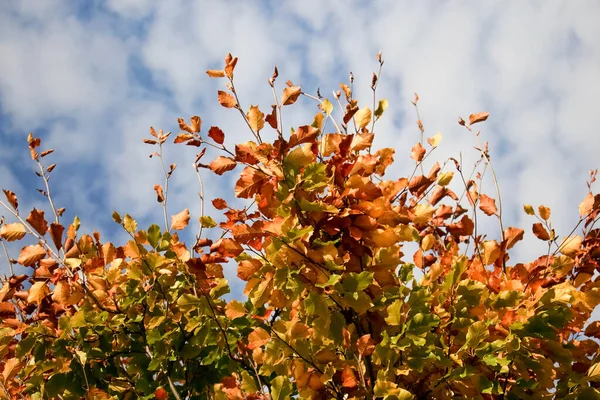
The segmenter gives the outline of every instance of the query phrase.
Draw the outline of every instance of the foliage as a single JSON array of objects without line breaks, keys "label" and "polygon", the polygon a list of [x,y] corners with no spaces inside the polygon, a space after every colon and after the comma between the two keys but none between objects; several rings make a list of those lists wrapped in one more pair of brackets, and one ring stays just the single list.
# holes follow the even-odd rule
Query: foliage
[{"label": "foliage", "polygon": [[[175,142],[200,148],[194,163],[201,187],[199,231],[191,247],[179,239],[192,217],[187,209],[167,218],[168,183],[177,165],[164,166],[163,147],[170,134],[152,129],[146,143],[156,147],[166,182],[154,186],[165,217],[163,229],[155,223],[142,230],[132,216],[115,212],[112,217],[131,237],[125,244],[102,242],[100,233],[82,234],[78,217],[68,225],[60,221],[64,209],[55,208],[47,181],[55,165],[44,167],[41,160],[53,151],[38,152],[42,140],[30,135],[27,142],[46,189],[40,192],[48,198],[54,222],[47,221],[44,211],[34,209],[26,218],[20,211],[16,195],[6,189],[4,206],[15,222],[1,222],[0,235],[11,272],[0,288],[1,395],[8,398],[284,399],[299,398],[449,399],[454,398],[493,399],[598,398],[600,394],[599,322],[589,322],[592,311],[600,302],[600,230],[594,227],[600,214],[600,196],[591,194],[596,172],[591,172],[588,195],[579,207],[581,234],[559,238],[552,228],[549,208],[525,205],[525,212],[537,218],[532,233],[548,244],[548,252],[530,263],[510,265],[509,251],[523,238],[524,229],[502,226],[502,199],[478,192],[487,170],[498,189],[486,142],[477,146],[481,157],[469,175],[459,161],[451,159],[425,173],[423,163],[437,148],[442,134],[426,139],[422,121],[417,122],[421,140],[410,150],[416,166],[409,176],[387,179],[386,170],[393,162],[394,148],[372,149],[374,127],[389,105],[375,96],[379,74],[372,75],[373,107],[360,107],[352,92],[352,80],[330,99],[310,95],[289,81],[280,99],[276,94],[277,68],[269,81],[276,102],[266,116],[256,105],[244,113],[233,82],[237,59],[227,55],[224,69],[207,71],[209,76],[226,80],[227,91],[218,91],[219,104],[240,112],[254,139],[226,148],[225,133],[214,125],[203,135],[201,118],[181,119]],[[239,171],[234,194],[248,203],[242,209],[231,208],[223,198],[212,199],[212,205],[225,215],[220,223],[204,213],[205,197],[200,173],[208,169],[218,175]],[[303,96],[317,102],[319,109],[311,124],[293,128],[288,137],[282,126],[283,111]],[[223,299],[230,289],[222,271],[236,261],[238,278],[245,283],[245,301]],[[481,218],[497,219],[500,233],[496,241],[476,231]],[[477,113],[458,121],[479,141],[474,125],[488,119],[488,113]],[[16,260],[9,257],[6,243],[29,239]],[[14,275],[12,265],[17,264],[31,273]],[[206,149],[218,155],[205,165]],[[340,107],[341,121],[336,120],[334,102]],[[423,279],[414,279],[415,270],[422,271]],[[336,131],[325,134],[329,121]]]}]

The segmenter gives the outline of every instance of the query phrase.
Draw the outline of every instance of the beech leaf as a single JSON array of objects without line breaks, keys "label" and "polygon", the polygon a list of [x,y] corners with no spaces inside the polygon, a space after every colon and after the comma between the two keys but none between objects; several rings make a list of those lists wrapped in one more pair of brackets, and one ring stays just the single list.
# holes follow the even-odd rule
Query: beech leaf
[{"label": "beech leaf", "polygon": [[31,245],[23,247],[21,251],[18,259],[18,263],[24,266],[32,266],[46,256],[45,249],[39,244]]},{"label": "beech leaf", "polygon": [[546,241],[550,240],[550,235],[541,223],[536,223],[532,225],[532,230],[534,234],[537,238],[541,240]]},{"label": "beech leaf", "polygon": [[21,239],[25,236],[26,232],[25,226],[20,223],[12,223],[8,224],[4,224],[0,229],[0,237],[1,237],[9,242],[16,241]]},{"label": "beech leaf", "polygon": [[174,230],[180,230],[184,229],[188,225],[190,218],[190,214],[188,209],[187,208],[182,211],[176,214],[171,216],[171,228]]},{"label": "beech leaf", "polygon": [[470,125],[481,122],[486,121],[489,115],[489,113],[487,112],[478,112],[480,113],[471,114],[469,117],[469,123]]},{"label": "beech leaf", "polygon": [[251,106],[247,114],[248,121],[251,128],[254,132],[258,132],[263,129],[264,125],[264,115],[257,106]]},{"label": "beech leaf", "polygon": [[282,99],[282,105],[287,106],[285,105],[290,105],[296,102],[301,93],[301,87],[297,86],[291,86],[293,87],[288,87],[284,89]]},{"label": "beech leaf", "polygon": [[228,108],[232,108],[236,106],[238,104],[237,103],[234,97],[227,93],[223,91],[218,91],[218,100],[220,104],[224,107]]},{"label": "beech leaf", "polygon": [[235,168],[237,164],[233,159],[229,157],[220,156],[209,164],[209,168],[218,175],[222,175],[222,174]]},{"label": "beech leaf", "polygon": [[215,126],[213,126],[209,129],[208,136],[209,137],[219,144],[223,144],[224,140],[224,132],[219,128]]},{"label": "beech leaf", "polygon": [[355,121],[360,129],[365,127],[370,123],[372,114],[370,108],[368,107],[364,107],[356,112],[354,116]]},{"label": "beech leaf", "polygon": [[498,210],[495,203],[495,199],[492,198],[484,194],[480,194],[479,199],[479,207],[485,214],[489,216],[494,215],[498,215]]}]

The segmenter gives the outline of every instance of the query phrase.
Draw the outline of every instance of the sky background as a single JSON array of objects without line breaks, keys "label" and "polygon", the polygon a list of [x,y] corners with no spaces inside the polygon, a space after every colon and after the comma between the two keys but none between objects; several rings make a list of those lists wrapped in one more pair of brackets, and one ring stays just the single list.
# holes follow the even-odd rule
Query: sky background
[{"label": "sky background", "polygon": [[[228,51],[239,58],[235,81],[243,108],[256,104],[267,113],[274,99],[267,83],[275,64],[279,68],[278,94],[288,79],[314,95],[318,87],[328,97],[351,72],[355,75],[354,92],[361,106],[371,105],[370,75],[377,69],[376,55],[381,49],[385,61],[378,94],[391,104],[376,128],[375,147],[395,147],[397,160],[389,176],[407,176],[415,163],[409,159],[410,149],[420,138],[412,103],[414,91],[420,94],[420,111],[427,137],[441,131],[444,139],[432,161],[462,156],[467,166],[477,159],[476,142],[456,121],[478,111],[490,111],[489,121],[480,125],[482,139],[490,142],[490,152],[502,189],[505,225],[525,228],[527,240],[515,248],[513,261],[532,261],[545,251],[545,245],[534,238],[530,226],[535,220],[521,211],[524,203],[551,207],[554,227],[559,235],[567,235],[578,220],[578,205],[585,196],[588,171],[599,167],[600,141],[600,41],[600,1],[491,1],[483,2],[461,1],[281,1],[3,0],[0,13],[0,187],[16,191],[23,210],[42,207],[49,211],[44,200],[34,189],[42,184],[35,178],[25,139],[29,131],[42,138],[44,147],[56,150],[47,163],[57,163],[51,183],[57,205],[66,207],[65,224],[78,214],[84,232],[98,228],[106,239],[120,241],[124,236],[110,217],[113,210],[133,215],[143,227],[164,221],[152,185],[162,182],[160,164],[147,156],[154,148],[141,143],[151,126],[178,134],[177,117],[202,116],[204,134],[212,124],[223,128],[228,146],[252,139],[236,111],[220,108],[215,91],[223,88],[224,80],[211,80],[204,71],[221,67]],[[171,214],[189,208],[195,221],[199,215],[198,186],[191,164],[197,149],[171,145],[165,149],[166,163],[178,163],[169,193]],[[303,98],[284,115],[285,130],[311,122],[317,110],[315,103]],[[207,198],[230,197],[237,176],[231,172],[220,178],[204,172]],[[482,227],[497,237],[497,223],[488,219]],[[482,191],[496,198],[489,175]],[[208,214],[218,215],[209,204]],[[227,275],[236,276],[233,265]]]}]

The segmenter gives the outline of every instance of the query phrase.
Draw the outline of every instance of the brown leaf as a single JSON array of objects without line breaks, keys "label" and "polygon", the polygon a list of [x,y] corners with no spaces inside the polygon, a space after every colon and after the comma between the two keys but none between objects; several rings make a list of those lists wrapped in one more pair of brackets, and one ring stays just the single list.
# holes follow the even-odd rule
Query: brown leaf
[{"label": "brown leaf", "polygon": [[423,158],[426,152],[425,148],[423,148],[421,144],[419,143],[418,143],[413,146],[411,153],[411,158],[418,162],[422,161]]},{"label": "brown leaf", "polygon": [[165,200],[162,186],[158,184],[154,184],[154,189],[157,194],[157,202],[161,203]]},{"label": "brown leaf", "polygon": [[296,102],[301,93],[301,87],[297,86],[291,86],[293,87],[288,87],[284,89],[282,99],[282,105],[287,106],[285,105],[290,105]]},{"label": "brown leaf", "polygon": [[478,112],[480,113],[471,114],[469,117],[469,123],[470,125],[487,120],[489,113],[487,112]]},{"label": "brown leaf", "polygon": [[50,228],[50,235],[57,250],[60,250],[62,247],[62,236],[65,229],[61,224],[55,223],[51,223]]},{"label": "brown leaf", "polygon": [[210,248],[211,252],[217,252],[225,257],[235,257],[242,253],[243,249],[241,245],[233,239],[229,238],[223,238],[214,243]]},{"label": "brown leaf", "polygon": [[224,132],[219,128],[215,126],[213,126],[209,129],[208,136],[208,137],[212,138],[215,142],[219,144],[223,144],[224,140]]},{"label": "brown leaf", "polygon": [[585,330],[585,335],[589,337],[591,337],[600,338],[600,322],[598,321],[593,321],[595,322],[590,323],[586,329]]},{"label": "brown leaf", "polygon": [[479,207],[485,214],[489,216],[494,215],[498,215],[498,211],[495,203],[495,199],[492,198],[484,194],[479,195]]},{"label": "brown leaf", "polygon": [[342,386],[348,388],[353,388],[357,386],[358,382],[355,375],[353,370],[350,366],[346,365],[343,370],[341,375],[342,377]]},{"label": "brown leaf", "polygon": [[180,230],[184,229],[188,225],[190,218],[190,214],[188,209],[187,208],[177,214],[172,216],[171,218],[172,222],[171,223],[171,228],[175,230]]},{"label": "brown leaf", "polygon": [[0,237],[1,237],[9,242],[16,241],[21,239],[25,236],[26,232],[25,226],[20,223],[12,223],[8,224],[4,224],[0,229]]},{"label": "brown leaf", "polygon": [[3,191],[10,205],[16,210],[18,209],[18,200],[15,193],[9,190],[3,189]]},{"label": "brown leaf", "polygon": [[239,262],[238,267],[238,271],[237,276],[244,281],[248,281],[254,274],[256,272],[262,267],[261,261],[254,259],[248,260],[243,260]]},{"label": "brown leaf", "polygon": [[200,117],[198,116],[192,116],[190,119],[190,121],[191,127],[194,133],[199,133],[201,130],[202,121]]},{"label": "brown leaf", "polygon": [[35,245],[31,245],[23,247],[21,251],[17,262],[24,266],[32,266],[47,255],[44,249],[39,243]]},{"label": "brown leaf", "polygon": [[218,100],[220,104],[224,107],[228,108],[232,108],[236,106],[238,104],[237,103],[234,97],[227,93],[223,91],[218,91]]},{"label": "brown leaf", "polygon": [[224,199],[220,198],[215,198],[217,199],[213,199],[212,202],[213,206],[218,210],[222,210],[228,207],[227,203]]},{"label": "brown leaf", "polygon": [[269,178],[269,176],[261,171],[255,169],[250,167],[246,167],[240,175],[240,177],[236,183],[235,189],[235,193],[236,197],[243,198],[250,198],[257,193],[258,193],[261,187]]},{"label": "brown leaf", "polygon": [[546,241],[550,240],[550,236],[546,229],[545,229],[541,223],[537,223],[533,224],[532,230],[534,234],[537,238],[541,240]]},{"label": "brown leaf", "polygon": [[301,126],[297,128],[295,132],[290,136],[289,144],[290,148],[294,147],[299,144],[308,143],[313,141],[319,134],[319,130],[311,126],[305,126]]},{"label": "brown leaf", "polygon": [[255,133],[263,129],[264,125],[264,115],[257,106],[251,106],[247,114],[248,122],[251,128]]},{"label": "brown leaf", "polygon": [[68,300],[70,296],[70,287],[69,283],[65,280],[61,280],[56,283],[52,296],[52,299],[61,305],[68,305]]},{"label": "brown leaf", "polygon": [[188,125],[187,124],[183,118],[178,118],[178,120],[179,128],[183,131],[190,132],[188,133],[192,133],[194,132],[192,128]]},{"label": "brown leaf", "polygon": [[369,355],[372,354],[375,348],[375,341],[372,339],[370,334],[366,334],[368,335],[364,335],[357,340],[357,348],[359,352],[360,355],[364,357]]},{"label": "brown leaf", "polygon": [[206,72],[210,78],[221,78],[225,77],[225,72],[222,70],[207,70]]},{"label": "brown leaf", "polygon": [[45,235],[48,229],[48,224],[44,217],[44,211],[38,210],[34,208],[26,219],[29,224],[41,235]]},{"label": "brown leaf", "polygon": [[209,168],[218,175],[222,175],[222,174],[235,168],[237,164],[233,159],[229,157],[220,156],[216,159],[210,163]]}]

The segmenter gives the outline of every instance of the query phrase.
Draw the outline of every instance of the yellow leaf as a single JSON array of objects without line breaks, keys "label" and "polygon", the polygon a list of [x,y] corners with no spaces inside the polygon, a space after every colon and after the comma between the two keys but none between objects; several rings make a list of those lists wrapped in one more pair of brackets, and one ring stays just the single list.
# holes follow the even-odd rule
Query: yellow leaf
[{"label": "yellow leaf", "polygon": [[42,281],[37,281],[34,285],[30,287],[28,294],[27,302],[31,304],[35,303],[39,304],[50,292],[50,290],[46,283]]},{"label": "yellow leaf", "polygon": [[443,172],[438,175],[437,183],[441,186],[447,186],[451,181],[453,177],[453,172],[449,171],[445,172]]},{"label": "yellow leaf", "polygon": [[322,103],[322,108],[326,115],[330,115],[332,113],[333,109],[333,104],[327,99],[325,99]]},{"label": "yellow leaf", "polygon": [[428,234],[422,239],[421,244],[421,248],[423,251],[427,251],[431,249],[432,248],[434,243],[435,243],[435,239],[434,235],[430,233],[431,234]]},{"label": "yellow leaf", "polygon": [[384,111],[388,108],[389,104],[387,100],[385,99],[383,99],[379,101],[377,109],[374,112],[374,114],[376,118],[380,118]]},{"label": "yellow leaf", "polygon": [[356,122],[359,128],[363,128],[367,126],[371,120],[371,112],[370,108],[366,107],[365,107],[356,112],[354,116]]},{"label": "yellow leaf", "polygon": [[316,156],[311,150],[312,144],[310,143],[306,143],[297,147],[288,154],[285,159],[288,163],[289,162],[294,165],[301,166],[307,165],[315,160]]},{"label": "yellow leaf", "polygon": [[11,223],[9,224],[4,224],[0,229],[0,237],[10,242],[22,239],[26,233],[25,226],[20,223]]},{"label": "yellow leaf", "polygon": [[259,110],[258,106],[251,106],[247,114],[248,121],[252,130],[256,132],[260,131],[264,126],[264,114]]},{"label": "yellow leaf", "polygon": [[600,362],[596,362],[598,363],[593,364],[588,371],[588,376],[591,377],[600,376]]},{"label": "yellow leaf", "polygon": [[442,138],[442,136],[441,132],[439,132],[431,138],[428,138],[427,140],[429,144],[433,147],[437,147],[441,142]]},{"label": "yellow leaf", "polygon": [[123,225],[126,231],[130,233],[134,233],[137,228],[137,222],[128,214],[126,214],[124,218]]},{"label": "yellow leaf", "polygon": [[418,232],[414,226],[410,225],[405,225],[403,224],[396,227],[396,233],[397,233],[399,237],[399,241],[415,241],[415,238],[419,236]]},{"label": "yellow leaf", "polygon": [[558,250],[563,254],[567,256],[574,256],[576,252],[580,249],[582,241],[582,237],[575,235],[564,238]]},{"label": "yellow leaf", "polygon": [[429,204],[421,204],[423,203],[415,205],[414,212],[415,216],[413,220],[414,224],[425,223],[431,220],[432,216],[434,212],[434,208]]},{"label": "yellow leaf", "polygon": [[501,251],[500,245],[495,241],[487,241],[483,243],[484,253],[483,251],[484,261],[485,265],[493,264],[500,255]]},{"label": "yellow leaf", "polygon": [[395,232],[394,228],[390,228],[386,229],[378,229],[371,233],[371,239],[377,247],[389,247],[394,245],[399,240],[399,236]]},{"label": "yellow leaf", "polygon": [[533,208],[530,204],[524,204],[524,210],[526,214],[531,215],[535,215],[535,212]]}]

